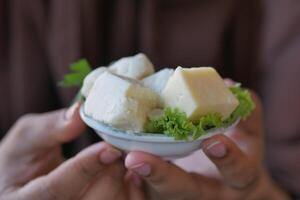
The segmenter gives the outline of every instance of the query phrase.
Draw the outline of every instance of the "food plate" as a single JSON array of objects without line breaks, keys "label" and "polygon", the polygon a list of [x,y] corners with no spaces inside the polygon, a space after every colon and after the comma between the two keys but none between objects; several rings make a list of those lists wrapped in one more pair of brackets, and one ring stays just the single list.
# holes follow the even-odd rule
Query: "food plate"
[{"label": "food plate", "polygon": [[222,128],[210,130],[204,135],[195,140],[190,139],[188,140],[176,140],[173,138],[162,134],[140,133],[129,133],[123,130],[120,130],[106,124],[98,121],[86,115],[83,108],[84,104],[81,105],[80,111],[80,115],[82,119],[87,125],[95,130],[95,131],[103,140],[119,149],[120,149],[126,152],[135,151],[141,151],[153,154],[161,157],[167,160],[175,159],[186,156],[190,154],[195,150],[200,149],[200,145],[203,140],[217,134],[221,134],[233,128],[238,124],[239,120],[238,120],[230,126],[226,128]]}]

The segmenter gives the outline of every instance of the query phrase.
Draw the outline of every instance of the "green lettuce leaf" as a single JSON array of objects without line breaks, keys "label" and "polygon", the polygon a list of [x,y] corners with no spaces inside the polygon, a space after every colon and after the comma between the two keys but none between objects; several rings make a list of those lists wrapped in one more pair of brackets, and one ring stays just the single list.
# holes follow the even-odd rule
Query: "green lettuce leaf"
[{"label": "green lettuce leaf", "polygon": [[201,117],[198,124],[196,126],[197,130],[193,132],[193,139],[196,139],[202,135],[203,135],[209,130],[215,128],[219,128],[223,126],[222,117],[223,116],[219,113],[215,113],[211,114],[208,114]]},{"label": "green lettuce leaf", "polygon": [[157,133],[162,133],[173,137],[177,140],[180,140],[187,139],[190,133],[194,131],[195,127],[192,122],[189,122],[185,113],[180,111],[176,107],[175,109],[169,108],[165,108],[164,110],[164,114],[160,117],[156,119],[152,120],[151,120],[146,124],[145,129],[146,132]]},{"label": "green lettuce leaf", "polygon": [[194,140],[207,133],[208,130],[216,128],[226,127],[230,125],[235,122],[238,118],[244,119],[249,116],[255,107],[255,105],[252,99],[249,91],[240,87],[240,84],[237,84],[229,88],[231,92],[235,95],[239,102],[239,105],[230,116],[230,117],[223,121],[222,120],[222,115],[219,113],[210,113],[199,118],[199,121],[195,123],[189,121],[185,113],[176,108],[170,108],[168,107],[164,109],[163,115],[155,119],[150,120],[145,126],[145,132],[152,133],[164,134],[175,138],[175,140],[187,140],[190,135]]},{"label": "green lettuce leaf", "polygon": [[249,91],[240,87],[240,84],[235,84],[237,85],[232,86],[229,88],[230,90],[235,96],[238,99],[239,103],[238,107],[236,108],[230,116],[229,118],[224,121],[224,126],[226,126],[230,125],[235,122],[238,118],[245,119],[248,117],[255,108],[255,104],[252,99]]},{"label": "green lettuce leaf", "polygon": [[217,113],[213,114],[209,114],[205,115],[200,118],[198,123],[193,123],[189,121],[185,113],[176,108],[173,109],[168,107],[164,109],[163,115],[156,119],[151,120],[146,124],[145,128],[145,132],[163,134],[173,137],[177,140],[187,140],[190,135],[194,139],[196,139],[202,135],[207,131],[213,128],[218,128],[223,126],[221,115]]},{"label": "green lettuce leaf", "polygon": [[90,65],[86,59],[82,59],[70,65],[70,73],[65,75],[63,80],[59,83],[60,86],[65,87],[81,87],[83,83],[84,78],[92,71]]}]

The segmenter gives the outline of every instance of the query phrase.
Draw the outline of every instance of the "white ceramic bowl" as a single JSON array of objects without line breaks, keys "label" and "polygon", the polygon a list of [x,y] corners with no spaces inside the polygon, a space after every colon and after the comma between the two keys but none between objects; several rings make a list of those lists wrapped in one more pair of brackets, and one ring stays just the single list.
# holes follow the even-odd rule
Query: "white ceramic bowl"
[{"label": "white ceramic bowl", "polygon": [[103,140],[112,145],[126,152],[135,151],[141,151],[150,153],[164,158],[165,159],[173,159],[183,157],[188,155],[194,151],[200,149],[200,145],[203,140],[217,134],[223,133],[236,126],[239,120],[229,127],[211,130],[211,131],[195,140],[190,139],[188,140],[175,140],[174,138],[166,136],[162,134],[140,133],[128,133],[125,131],[117,129],[104,123],[98,121],[88,116],[84,113],[83,104],[80,110],[80,115],[82,119],[89,127],[93,128],[98,135],[103,138]]}]

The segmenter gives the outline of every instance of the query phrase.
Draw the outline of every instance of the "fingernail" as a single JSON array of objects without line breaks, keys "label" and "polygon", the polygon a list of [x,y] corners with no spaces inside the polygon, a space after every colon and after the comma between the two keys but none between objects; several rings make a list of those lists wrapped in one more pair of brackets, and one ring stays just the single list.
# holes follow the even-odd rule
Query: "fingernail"
[{"label": "fingernail", "polygon": [[227,149],[224,143],[220,141],[214,141],[210,143],[204,145],[204,150],[208,155],[216,158],[220,158],[224,157],[227,153]]},{"label": "fingernail", "polygon": [[107,149],[103,151],[100,155],[100,159],[103,164],[110,164],[114,162],[123,155],[122,154],[120,151],[119,151],[115,149]]},{"label": "fingernail", "polygon": [[141,176],[149,176],[151,172],[151,168],[150,165],[143,163],[139,164],[138,164],[131,167],[130,169],[136,173]]},{"label": "fingernail", "polygon": [[234,82],[233,80],[229,78],[225,78],[224,81],[225,85],[228,87],[233,86],[235,84],[235,80]]},{"label": "fingernail", "polygon": [[70,107],[68,109],[65,114],[65,118],[68,122],[68,120],[72,119],[73,116],[75,112],[79,105],[78,101],[77,103],[74,104]]}]

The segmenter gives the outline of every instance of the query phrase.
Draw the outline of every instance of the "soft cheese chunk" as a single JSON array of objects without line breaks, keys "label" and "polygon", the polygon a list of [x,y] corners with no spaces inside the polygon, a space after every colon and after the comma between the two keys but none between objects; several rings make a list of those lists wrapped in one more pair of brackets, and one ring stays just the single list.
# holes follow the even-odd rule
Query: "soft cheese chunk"
[{"label": "soft cheese chunk", "polygon": [[141,79],[154,73],[154,67],[152,63],[150,61],[144,54],[140,53],[136,55],[131,57],[126,57],[122,58],[114,63],[110,66],[109,65],[109,70],[116,74],[134,79]]},{"label": "soft cheese chunk", "polygon": [[168,82],[162,93],[162,97],[164,101],[165,106],[170,107],[175,107],[185,112],[190,120],[195,122],[202,116],[209,113],[218,113],[222,114],[224,120],[226,118],[235,110],[239,103],[235,97],[224,84],[223,80],[216,71],[216,70],[210,67],[186,68],[178,67],[170,78]]},{"label": "soft cheese chunk", "polygon": [[161,94],[161,93],[165,86],[167,82],[171,76],[174,72],[174,69],[165,68],[147,77],[142,80],[142,84],[147,87],[150,88],[159,94]]},{"label": "soft cheese chunk", "polygon": [[98,77],[85,102],[84,110],[86,114],[97,120],[108,124],[120,129],[133,131],[134,132],[139,132],[143,131],[144,125],[147,119],[147,113],[157,106],[159,97],[155,92],[150,89],[144,87],[136,81],[118,76],[107,71]]},{"label": "soft cheese chunk", "polygon": [[98,77],[99,76],[108,69],[105,67],[99,67],[95,69],[86,76],[83,82],[83,85],[81,89],[81,94],[86,97],[87,97],[90,91],[93,86],[95,81]]}]

